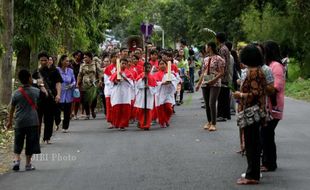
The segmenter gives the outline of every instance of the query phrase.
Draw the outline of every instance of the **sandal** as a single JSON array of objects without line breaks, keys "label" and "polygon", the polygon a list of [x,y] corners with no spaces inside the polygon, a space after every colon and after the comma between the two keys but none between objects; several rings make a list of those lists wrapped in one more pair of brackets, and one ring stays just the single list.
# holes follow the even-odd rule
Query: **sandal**
[{"label": "sandal", "polygon": [[207,129],[211,132],[212,131],[216,131],[217,130],[215,125],[211,125],[209,129]]},{"label": "sandal", "polygon": [[236,183],[239,185],[255,185],[259,183],[259,181],[257,180],[243,178],[239,178]]},{"label": "sandal", "polygon": [[203,129],[207,130],[211,127],[211,123],[208,123],[204,125]]}]

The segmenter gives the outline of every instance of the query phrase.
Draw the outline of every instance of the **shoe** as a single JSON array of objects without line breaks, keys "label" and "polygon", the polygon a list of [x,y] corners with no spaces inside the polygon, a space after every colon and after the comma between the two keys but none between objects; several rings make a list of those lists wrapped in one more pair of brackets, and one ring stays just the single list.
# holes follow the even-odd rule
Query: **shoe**
[{"label": "shoe", "polygon": [[237,184],[240,185],[255,185],[259,183],[259,181],[257,180],[243,178],[239,178],[237,181]]},{"label": "shoe", "polygon": [[76,114],[74,117],[74,120],[79,120],[78,116]]},{"label": "shoe", "polygon": [[[245,178],[246,174],[247,173],[242,173],[241,176],[243,178]],[[260,178],[264,177],[263,176],[261,172],[260,174]]]},{"label": "shoe", "polygon": [[114,127],[115,126],[111,125],[107,128],[109,129],[113,129]]},{"label": "shoe", "polygon": [[166,123],[166,127],[169,127],[171,125],[168,123]]},{"label": "shoe", "polygon": [[149,128],[145,128],[142,130],[146,131],[149,131]]},{"label": "shoe", "polygon": [[68,130],[67,129],[63,129],[62,132],[64,133],[68,133]]},{"label": "shoe", "polygon": [[90,116],[88,114],[85,118],[85,120],[89,120],[90,118]]},{"label": "shoe", "polygon": [[182,104],[185,102],[181,101],[178,103]]},{"label": "shoe", "polygon": [[58,131],[59,129],[59,125],[56,125],[56,127],[55,131]]},{"label": "shoe", "polygon": [[17,171],[21,170],[20,169],[20,160],[17,160],[13,161],[13,163],[12,170]]},{"label": "shoe", "polygon": [[265,166],[261,166],[260,171],[263,172],[271,172],[276,170],[277,168],[278,167],[273,168],[269,168]]},{"label": "shoe", "polygon": [[94,112],[92,112],[92,118],[95,119],[96,117],[96,113]]},{"label": "shoe", "polygon": [[26,164],[25,169],[26,171],[30,171],[35,170],[35,167],[31,164],[27,165]]},{"label": "shoe", "polygon": [[219,122],[226,122],[227,120],[226,119],[222,117],[218,117],[217,120]]},{"label": "shoe", "polygon": [[204,125],[203,129],[207,130],[211,127],[211,123],[208,123]]},{"label": "shoe", "polygon": [[207,107],[204,105],[202,105],[201,108],[205,109]]},{"label": "shoe", "polygon": [[217,130],[215,125],[211,125],[209,129],[207,129],[211,132],[212,131],[216,131]]},{"label": "shoe", "polygon": [[127,130],[123,127],[122,127],[118,130],[122,131],[126,131]]}]

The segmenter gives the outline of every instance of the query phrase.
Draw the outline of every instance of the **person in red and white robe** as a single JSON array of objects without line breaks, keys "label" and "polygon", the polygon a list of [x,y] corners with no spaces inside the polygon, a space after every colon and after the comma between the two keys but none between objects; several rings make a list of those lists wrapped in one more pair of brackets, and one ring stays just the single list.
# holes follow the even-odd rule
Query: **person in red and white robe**
[{"label": "person in red and white robe", "polygon": [[111,64],[106,67],[104,73],[104,82],[105,86],[104,90],[106,105],[106,120],[111,124],[108,129],[112,129],[113,128],[112,119],[113,118],[112,113],[111,98],[111,89],[113,85],[114,84],[110,81],[110,77],[115,73],[116,73],[116,63],[117,53],[112,53],[111,56]]},{"label": "person in red and white robe", "polygon": [[[136,111],[136,117],[138,120],[140,129],[149,130],[151,125],[152,117],[152,111],[154,107],[154,96],[156,92],[156,81],[154,77],[150,74],[151,66],[152,65],[148,65],[147,67],[146,76],[145,73],[142,73],[138,76],[136,84],[136,89],[137,93],[136,94],[136,98],[134,106]],[[145,110],[145,86],[147,89],[147,99],[146,112]],[[145,85],[145,79],[147,79],[147,85]],[[145,118],[145,111],[146,113],[146,121]]]},{"label": "person in red and white robe", "polygon": [[175,103],[175,99],[174,95],[177,87],[178,81],[175,75],[172,71],[170,75],[170,80],[167,71],[167,64],[166,62],[162,60],[159,64],[159,71],[154,75],[157,82],[157,91],[156,98],[155,102],[157,107],[157,111],[158,121],[160,125],[164,128],[169,126],[170,119],[173,113],[173,106]]},{"label": "person in red and white robe", "polygon": [[131,114],[131,89],[134,85],[133,81],[133,77],[131,73],[128,68],[128,64],[127,59],[123,58],[120,61],[121,67],[120,76],[121,74],[121,79],[117,79],[117,72],[113,74],[110,78],[110,80],[113,84],[113,87],[111,89],[111,103],[113,112],[112,117],[112,123],[114,127],[123,130],[129,126],[129,122]]}]

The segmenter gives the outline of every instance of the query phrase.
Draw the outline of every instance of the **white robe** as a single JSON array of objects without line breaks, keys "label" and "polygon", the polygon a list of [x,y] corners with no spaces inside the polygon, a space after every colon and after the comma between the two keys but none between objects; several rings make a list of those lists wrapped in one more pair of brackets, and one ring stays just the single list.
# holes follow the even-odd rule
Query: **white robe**
[{"label": "white robe", "polygon": [[[112,88],[113,86],[113,82],[109,80],[111,79],[108,79],[111,77],[105,74],[104,75],[104,85],[105,83],[104,91],[105,97],[110,97],[111,95]],[[113,68],[111,71],[112,75],[113,74],[116,72],[116,68]]]},{"label": "white robe", "polygon": [[175,105],[175,99],[174,95],[176,91],[179,80],[172,74],[171,75],[171,84],[166,85],[162,85],[163,82],[167,81],[168,75],[166,72],[162,80],[163,81],[157,82],[157,88],[158,88],[155,101],[155,105],[158,106],[162,105],[166,103],[170,103],[173,105]]},{"label": "white robe", "polygon": [[[139,108],[145,108],[145,100],[144,102],[145,93],[144,86],[145,88],[145,83],[143,79],[139,79],[136,83],[136,98],[135,102],[134,107]],[[148,86],[150,87],[147,90],[147,109],[151,109],[152,110],[154,106],[154,96],[157,90],[157,88],[156,87],[152,87]]]},{"label": "white robe", "polygon": [[111,89],[111,105],[113,106],[119,104],[131,104],[131,88],[132,88],[134,84],[133,85],[133,80],[130,79],[126,77],[127,81],[123,80],[120,82],[116,84],[112,82],[111,82],[113,85]]}]

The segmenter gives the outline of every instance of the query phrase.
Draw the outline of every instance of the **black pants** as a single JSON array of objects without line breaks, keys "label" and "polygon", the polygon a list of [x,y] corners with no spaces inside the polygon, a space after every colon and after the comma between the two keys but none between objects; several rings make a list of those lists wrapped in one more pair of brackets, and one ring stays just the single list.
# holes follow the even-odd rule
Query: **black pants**
[{"label": "black pants", "polygon": [[184,93],[184,81],[181,85],[180,96],[180,102],[183,101]]},{"label": "black pants", "polygon": [[60,110],[64,112],[64,117],[62,127],[64,129],[68,129],[69,127],[70,122],[71,112],[72,103],[60,103],[59,106]]},{"label": "black pants", "polygon": [[228,119],[231,119],[230,110],[230,89],[227,87],[221,87],[220,93],[218,99],[218,111],[217,116],[220,117]]},{"label": "black pants", "polygon": [[103,107],[104,115],[106,115],[106,101],[104,92],[104,88],[102,88],[101,91],[100,95],[103,105]]},{"label": "black pants", "polygon": [[90,116],[90,109],[93,114],[97,105],[97,97],[93,99],[95,100],[91,101],[93,102],[89,102],[89,97],[88,99],[87,91],[81,91],[81,98],[83,99],[81,99],[83,106],[83,107],[85,111],[87,116]]},{"label": "black pants", "polygon": [[275,139],[275,129],[279,121],[279,119],[274,119],[268,122],[266,127],[262,127],[261,131],[261,135],[263,152],[262,161],[262,165],[269,169],[270,170],[274,171],[277,167],[277,157]]},{"label": "black pants", "polygon": [[245,127],[244,130],[245,146],[247,161],[248,165],[246,173],[246,178],[249,179],[259,180],[260,176],[260,154],[261,150],[260,143],[260,123],[253,123],[255,124]]},{"label": "black pants", "polygon": [[[39,120],[40,122],[40,127],[42,123],[42,120],[44,120],[44,128],[43,141],[50,140],[50,139],[52,135],[53,131],[54,120],[55,116],[55,112],[57,112],[57,105],[53,99],[48,98],[48,99],[43,100],[40,104],[38,111]],[[41,127],[39,128],[41,129]],[[41,134],[41,130],[40,131]]]},{"label": "black pants", "polygon": [[217,113],[216,104],[221,88],[219,87],[205,87],[207,88],[202,88],[203,92],[204,95],[203,95],[205,103],[206,111],[207,118],[209,123],[213,124],[211,125],[216,125],[216,119]]},{"label": "black pants", "polygon": [[30,127],[17,128],[13,129],[15,130],[14,145],[14,153],[17,154],[21,154],[22,150],[24,146],[24,141],[26,140],[25,154],[29,156],[33,154],[39,154],[41,153],[40,149],[39,138],[39,130],[38,126],[28,126]]},{"label": "black pants", "polygon": [[59,126],[61,122],[61,109],[60,105],[57,105],[55,109],[55,115],[54,119],[56,127],[57,126]]}]

